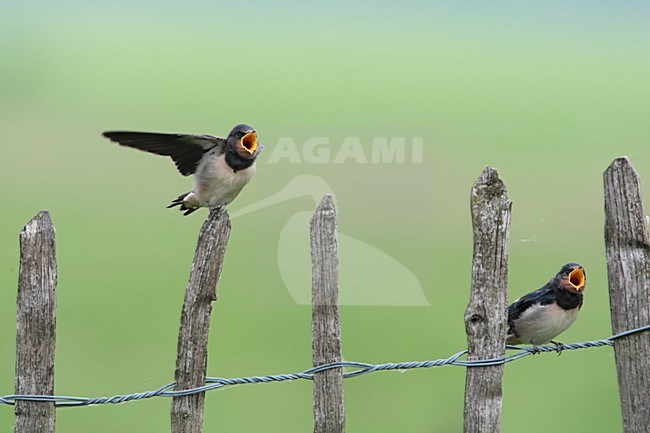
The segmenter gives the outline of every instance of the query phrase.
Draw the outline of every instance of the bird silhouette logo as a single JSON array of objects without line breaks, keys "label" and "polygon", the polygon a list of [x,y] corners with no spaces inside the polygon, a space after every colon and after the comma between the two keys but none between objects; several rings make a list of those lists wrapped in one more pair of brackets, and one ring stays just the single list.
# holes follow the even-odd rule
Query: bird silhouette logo
[{"label": "bird silhouette logo", "polygon": [[[348,234],[339,232],[340,305],[360,306],[430,306],[418,278],[411,270],[384,251]],[[311,266],[309,250],[309,223],[313,210],[303,210],[290,216],[280,232],[277,250],[277,264],[282,279],[292,299],[299,305],[311,305]],[[313,208],[325,194],[330,194],[335,198],[332,189],[323,178],[312,175],[302,175],[294,178],[278,192],[232,213],[233,219],[295,199],[307,196],[313,198]]]}]

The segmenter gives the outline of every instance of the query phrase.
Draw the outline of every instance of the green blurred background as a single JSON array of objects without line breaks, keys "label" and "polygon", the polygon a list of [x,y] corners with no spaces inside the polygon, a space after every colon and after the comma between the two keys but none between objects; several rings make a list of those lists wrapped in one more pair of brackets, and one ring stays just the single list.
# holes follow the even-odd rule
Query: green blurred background
[{"label": "green blurred background", "polygon": [[[50,210],[56,227],[59,271],[56,393],[65,395],[104,396],[150,390],[173,380],[178,321],[196,236],[206,214],[204,210],[186,218],[164,207],[170,199],[189,189],[191,181],[178,175],[169,160],[119,147],[99,137],[108,128],[225,135],[239,121],[254,125],[267,149],[259,158],[257,176],[230,208],[233,212],[279,191],[300,174],[322,177],[337,198],[340,231],[388,254],[415,274],[430,306],[343,306],[341,313],[344,359],[376,363],[443,358],[465,348],[463,314],[468,300],[472,249],[468,191],[485,165],[495,166],[507,185],[513,204],[509,278],[510,300],[542,285],[567,261],[578,261],[587,268],[589,284],[581,317],[560,339],[567,343],[611,335],[603,241],[602,172],[616,156],[628,155],[641,175],[645,189],[650,189],[649,82],[650,7],[644,2],[567,1],[556,5],[516,1],[474,2],[263,2],[85,2],[3,1],[0,17],[0,195],[3,205],[0,220],[0,395],[13,393],[15,314],[19,230],[39,209]],[[277,256],[281,229],[295,214],[314,210],[314,198],[300,195],[234,219],[210,334],[209,376],[231,377],[299,371],[311,366],[310,308],[293,301],[279,273]],[[532,357],[507,366],[504,381],[503,432],[622,431],[612,349],[602,348]],[[345,381],[349,432],[462,432],[464,369],[447,367],[403,373],[380,373]],[[311,383],[287,382],[278,384],[241,386],[207,394],[205,432],[303,432],[311,430]],[[299,148],[310,137],[329,137],[333,155],[346,137],[359,137],[368,156],[375,136],[424,137],[422,164],[311,163],[284,159],[266,164],[281,137],[292,137]],[[169,399],[156,399],[119,405],[58,410],[57,425],[59,432],[163,432],[169,429]],[[12,429],[13,409],[0,406],[0,432]],[[353,287],[372,299],[373,287],[357,287]]]}]

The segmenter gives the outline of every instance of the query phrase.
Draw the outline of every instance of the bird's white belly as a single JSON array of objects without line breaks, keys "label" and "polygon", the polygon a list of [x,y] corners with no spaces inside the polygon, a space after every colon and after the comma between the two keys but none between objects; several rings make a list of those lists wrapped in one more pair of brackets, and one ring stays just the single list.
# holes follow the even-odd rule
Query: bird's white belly
[{"label": "bird's white belly", "polygon": [[255,164],[245,169],[240,170],[236,172],[226,164],[224,155],[223,154],[203,164],[198,167],[194,177],[194,186],[193,195],[199,206],[205,206],[216,207],[229,204],[240,193],[243,188],[251,179],[255,171]]},{"label": "bird's white belly", "polygon": [[535,305],[523,312],[516,325],[518,340],[525,344],[530,343],[538,345],[547,343],[570,327],[572,323],[576,320],[578,313],[578,308],[569,310],[565,310],[554,303],[547,305]]}]

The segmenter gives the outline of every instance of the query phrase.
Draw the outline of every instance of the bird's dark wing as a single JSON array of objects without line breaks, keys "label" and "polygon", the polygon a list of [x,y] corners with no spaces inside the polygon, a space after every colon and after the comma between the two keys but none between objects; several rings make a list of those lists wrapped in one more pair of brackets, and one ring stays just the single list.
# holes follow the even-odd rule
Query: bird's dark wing
[{"label": "bird's dark wing", "polygon": [[134,148],[156,154],[171,157],[180,173],[185,176],[192,174],[196,171],[198,164],[204,153],[216,147],[224,147],[226,142],[224,138],[216,137],[209,135],[171,134],[140,132],[118,131],[108,131],[103,133],[103,136],[122,145]]},{"label": "bird's dark wing", "polygon": [[525,295],[518,299],[508,307],[508,334],[513,333],[512,330],[513,325],[525,310],[536,304],[545,305],[552,304],[555,300],[555,295],[551,283],[549,283],[541,288]]}]

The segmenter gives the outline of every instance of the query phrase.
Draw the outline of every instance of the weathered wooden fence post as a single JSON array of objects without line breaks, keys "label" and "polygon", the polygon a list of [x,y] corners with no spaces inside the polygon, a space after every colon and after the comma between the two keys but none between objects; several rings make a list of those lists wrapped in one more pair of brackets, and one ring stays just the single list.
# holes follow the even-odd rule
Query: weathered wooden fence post
[{"label": "weathered wooden fence post", "polygon": [[[614,335],[629,329],[650,325],[650,240],[645,212],[643,207],[640,180],[636,171],[627,158],[619,158],[614,160],[604,173],[605,211],[605,238],[612,328]],[[614,346],[624,431],[626,433],[650,432],[650,333],[646,332],[632,335],[616,340]]]},{"label": "weathered wooden fence post", "polygon": [[[505,353],[505,346],[507,311],[507,269],[509,232],[511,212],[511,203],[508,199],[506,187],[493,167],[486,167],[473,186],[471,193],[471,208],[473,227],[474,246],[472,270],[472,284],[469,304],[465,313],[465,323],[468,342],[468,360],[489,359],[503,357]],[[502,387],[503,365],[467,368],[466,375],[464,418],[464,432],[496,433],[500,431],[500,421],[502,402]]]},{"label": "weathered wooden fence post", "polygon": [[[55,232],[49,213],[41,210],[20,232],[20,264],[17,299],[15,393],[21,395],[54,395],[54,369],[56,326],[56,299],[57,269],[55,253]],[[55,402],[37,402],[16,400],[14,433],[53,433],[55,429]]]},{"label": "weathered wooden fence post", "polygon": [[[312,291],[312,343],[314,367],[341,360],[341,346],[338,289],[339,274],[338,257],[338,231],[335,207],[331,195],[326,195],[317,208],[311,220]],[[341,367],[314,374],[313,386],[314,394],[314,433],[343,433],[345,429],[345,417],[343,387],[343,372]]]},{"label": "weathered wooden fence post", "polygon": [[[208,341],[212,302],[217,300],[216,286],[219,278],[231,228],[229,216],[225,210],[211,211],[200,232],[182,309],[177,351],[175,378],[175,390],[181,390],[204,386],[206,377]],[[174,397],[171,406],[171,433],[202,433],[205,393],[193,394],[193,395]]]}]

